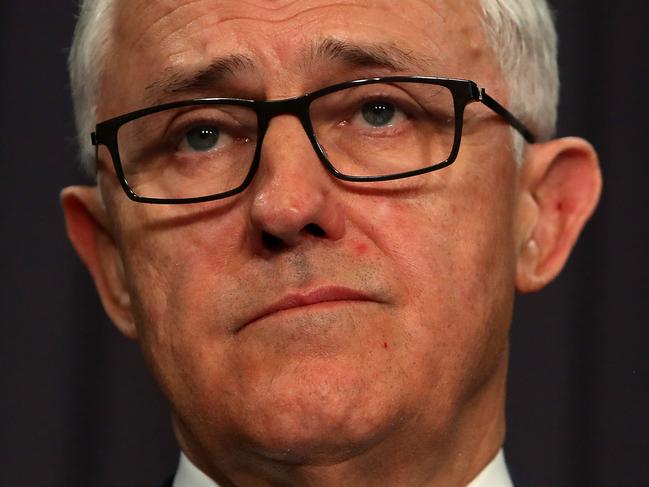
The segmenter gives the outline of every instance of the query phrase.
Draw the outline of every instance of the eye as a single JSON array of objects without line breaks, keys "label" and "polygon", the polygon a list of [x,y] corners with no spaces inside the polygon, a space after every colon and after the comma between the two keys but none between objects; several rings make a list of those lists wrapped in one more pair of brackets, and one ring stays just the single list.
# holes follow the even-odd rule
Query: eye
[{"label": "eye", "polygon": [[355,108],[355,114],[350,120],[351,123],[356,125],[360,128],[378,129],[389,128],[404,122],[408,118],[404,110],[400,107],[400,103],[396,103],[388,98],[377,98],[368,101],[364,101]]},{"label": "eye", "polygon": [[186,134],[181,142],[180,147],[182,149],[191,150],[199,152],[205,152],[214,149],[217,145],[221,136],[219,129],[215,126],[206,125],[202,125],[191,128]]},{"label": "eye", "polygon": [[391,103],[384,101],[372,101],[363,105],[361,112],[364,121],[372,126],[379,127],[387,126],[392,124],[394,120],[396,112],[395,106]]},{"label": "eye", "polygon": [[217,125],[196,125],[186,130],[180,141],[178,148],[179,151],[198,152],[207,152],[222,148],[232,141],[232,136],[221,130]]}]

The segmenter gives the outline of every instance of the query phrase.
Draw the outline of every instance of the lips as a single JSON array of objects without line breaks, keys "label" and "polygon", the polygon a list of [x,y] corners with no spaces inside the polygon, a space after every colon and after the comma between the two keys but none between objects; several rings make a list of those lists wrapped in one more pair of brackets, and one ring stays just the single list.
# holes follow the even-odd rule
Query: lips
[{"label": "lips", "polygon": [[254,316],[243,325],[238,331],[259,320],[281,311],[323,303],[333,302],[354,301],[376,301],[365,293],[345,287],[329,286],[331,287],[324,287],[305,293],[292,293],[284,296]]}]

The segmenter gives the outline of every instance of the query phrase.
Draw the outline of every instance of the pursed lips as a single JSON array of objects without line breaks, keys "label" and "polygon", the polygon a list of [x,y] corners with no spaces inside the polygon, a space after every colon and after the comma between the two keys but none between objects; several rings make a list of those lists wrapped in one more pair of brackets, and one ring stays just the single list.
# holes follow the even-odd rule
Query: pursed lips
[{"label": "pursed lips", "polygon": [[322,287],[306,293],[291,293],[284,296],[248,320],[234,332],[237,333],[257,321],[276,313],[286,310],[309,306],[322,303],[334,302],[353,301],[380,302],[367,294],[360,291],[344,287],[336,286]]}]

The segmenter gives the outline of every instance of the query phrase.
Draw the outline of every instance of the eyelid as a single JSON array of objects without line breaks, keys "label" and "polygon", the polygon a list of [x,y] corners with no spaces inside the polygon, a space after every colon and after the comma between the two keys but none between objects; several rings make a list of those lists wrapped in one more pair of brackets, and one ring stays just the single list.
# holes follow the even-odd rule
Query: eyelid
[{"label": "eyelid", "polygon": [[225,110],[219,110],[215,107],[202,107],[195,109],[185,110],[177,114],[168,122],[164,133],[162,137],[164,141],[170,137],[177,137],[179,133],[185,134],[192,126],[209,125],[214,125],[222,132],[234,136],[236,132],[242,133],[249,137],[256,132],[256,120],[253,126],[246,127],[246,125]]},{"label": "eyelid", "polygon": [[[411,93],[408,89],[408,85],[404,83],[398,86],[390,85],[398,90],[396,94],[388,93],[384,98],[395,102],[396,106],[410,118],[415,118],[419,116],[428,118],[432,117],[446,123],[454,120],[455,109],[451,94],[444,87],[433,87],[427,88],[425,93],[421,93],[419,97],[416,93]],[[377,99],[381,100],[381,94],[374,98],[370,96],[368,100]],[[444,101],[444,94],[446,94],[446,103],[439,104],[440,101]]]},{"label": "eyelid", "polygon": [[[217,123],[223,123],[219,117],[215,117],[216,109],[211,109],[207,107],[194,108],[182,110],[174,114],[172,118],[167,123],[167,130],[168,130],[176,125],[189,125],[197,123],[214,123],[215,119],[218,118]],[[208,112],[211,116],[204,115],[204,112]]]},{"label": "eyelid", "polygon": [[385,83],[385,84],[368,85],[369,90],[365,91],[359,91],[358,96],[360,97],[359,102],[364,103],[375,101],[388,101],[394,104],[397,109],[407,114],[422,110],[423,109],[414,96],[403,87]]}]

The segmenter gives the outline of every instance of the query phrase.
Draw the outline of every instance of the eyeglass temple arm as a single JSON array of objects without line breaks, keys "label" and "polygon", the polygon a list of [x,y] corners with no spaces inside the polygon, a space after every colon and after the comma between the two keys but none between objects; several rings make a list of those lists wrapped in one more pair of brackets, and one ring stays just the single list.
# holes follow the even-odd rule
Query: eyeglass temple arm
[{"label": "eyeglass temple arm", "polygon": [[478,100],[487,106],[505,120],[521,134],[527,142],[531,144],[535,142],[536,140],[534,136],[525,125],[504,107],[489,95],[486,92],[484,88],[480,88],[479,91]]}]

